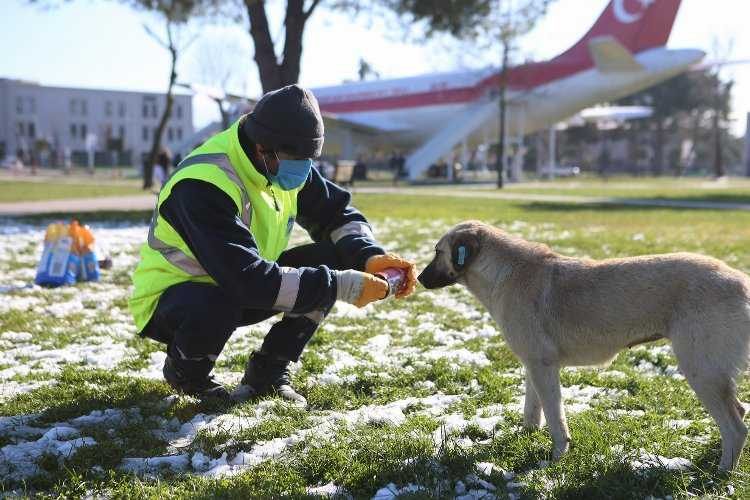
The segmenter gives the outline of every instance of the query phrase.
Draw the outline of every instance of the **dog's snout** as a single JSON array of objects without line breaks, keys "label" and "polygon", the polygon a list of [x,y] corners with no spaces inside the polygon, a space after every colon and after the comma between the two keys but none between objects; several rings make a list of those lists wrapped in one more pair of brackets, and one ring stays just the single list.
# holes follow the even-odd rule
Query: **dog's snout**
[{"label": "dog's snout", "polygon": [[440,288],[455,283],[455,280],[438,271],[438,266],[435,265],[434,259],[419,275],[417,279],[425,288],[430,289]]},{"label": "dog's snout", "polygon": [[422,285],[428,288],[429,288],[426,282],[426,281],[429,282],[429,275],[428,271],[430,267],[432,264],[429,265],[424,269],[422,271],[418,276],[417,279]]}]

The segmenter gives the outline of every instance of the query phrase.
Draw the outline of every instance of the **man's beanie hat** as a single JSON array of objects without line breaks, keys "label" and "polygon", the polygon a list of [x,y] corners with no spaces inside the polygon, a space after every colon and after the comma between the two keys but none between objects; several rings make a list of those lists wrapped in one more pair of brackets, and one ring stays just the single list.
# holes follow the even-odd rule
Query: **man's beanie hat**
[{"label": "man's beanie hat", "polygon": [[310,91],[294,84],[267,93],[260,99],[244,122],[243,131],[254,143],[299,157],[314,158],[320,156],[324,140],[324,125],[316,98]]}]

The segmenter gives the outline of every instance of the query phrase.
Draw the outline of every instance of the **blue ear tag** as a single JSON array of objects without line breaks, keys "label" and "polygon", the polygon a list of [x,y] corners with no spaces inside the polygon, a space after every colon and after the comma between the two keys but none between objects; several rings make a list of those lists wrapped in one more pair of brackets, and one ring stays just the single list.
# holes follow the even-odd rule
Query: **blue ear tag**
[{"label": "blue ear tag", "polygon": [[464,245],[458,247],[457,265],[459,266],[463,266],[465,262],[466,254],[466,249]]}]

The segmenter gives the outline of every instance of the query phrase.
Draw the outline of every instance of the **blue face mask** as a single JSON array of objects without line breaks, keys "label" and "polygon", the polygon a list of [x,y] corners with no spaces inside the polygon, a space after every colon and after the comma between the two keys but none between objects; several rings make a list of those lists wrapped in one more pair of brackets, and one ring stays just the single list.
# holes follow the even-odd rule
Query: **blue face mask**
[{"label": "blue face mask", "polygon": [[279,160],[278,172],[275,175],[271,174],[269,176],[272,182],[278,183],[282,190],[288,191],[296,188],[302,185],[306,180],[310,173],[313,163],[312,159],[291,160],[285,159]]}]

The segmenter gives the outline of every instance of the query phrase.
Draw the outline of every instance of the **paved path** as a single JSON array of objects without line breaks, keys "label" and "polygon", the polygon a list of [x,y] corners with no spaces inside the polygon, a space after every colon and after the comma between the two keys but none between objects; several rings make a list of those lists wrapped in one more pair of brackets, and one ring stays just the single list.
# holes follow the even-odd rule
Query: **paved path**
[{"label": "paved path", "polygon": [[82,213],[104,211],[141,211],[152,210],[155,204],[156,196],[152,194],[121,196],[109,197],[99,197],[83,199],[70,199],[35,201],[7,203],[0,203],[0,215],[7,216],[13,216],[52,213]]},{"label": "paved path", "polygon": [[[378,194],[395,194],[432,197],[437,196],[447,196],[464,198],[499,199],[503,200],[596,205],[610,205],[652,207],[750,211],[750,203],[733,203],[687,200],[636,199],[564,195],[528,194],[522,193],[487,191],[462,187],[458,188],[432,187],[354,187],[354,193]],[[146,211],[154,209],[155,195],[151,194],[125,196],[21,202],[11,203],[0,203],[0,216],[13,216],[52,213],[75,213],[105,211]]]}]

